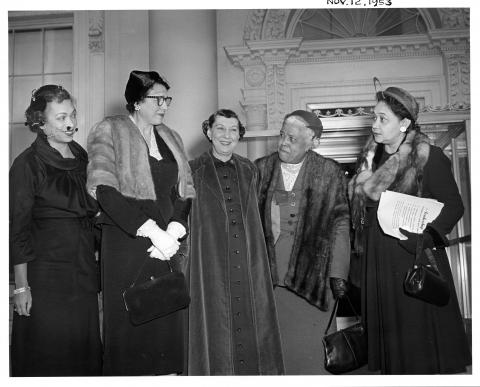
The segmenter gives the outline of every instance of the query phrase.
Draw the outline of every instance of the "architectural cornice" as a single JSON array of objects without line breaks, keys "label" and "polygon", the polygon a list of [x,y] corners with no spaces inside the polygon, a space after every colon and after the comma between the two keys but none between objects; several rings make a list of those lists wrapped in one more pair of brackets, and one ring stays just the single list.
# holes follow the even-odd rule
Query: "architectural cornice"
[{"label": "architectural cornice", "polygon": [[313,63],[333,61],[359,61],[377,59],[423,56],[437,56],[443,53],[453,53],[469,51],[470,37],[459,34],[451,36],[442,33],[431,36],[423,35],[393,36],[383,37],[312,41],[304,41],[300,38],[294,39],[251,41],[246,41],[244,46],[235,46],[225,47],[226,52],[232,63],[240,67],[250,66],[277,60],[282,61],[286,59],[291,63]]}]

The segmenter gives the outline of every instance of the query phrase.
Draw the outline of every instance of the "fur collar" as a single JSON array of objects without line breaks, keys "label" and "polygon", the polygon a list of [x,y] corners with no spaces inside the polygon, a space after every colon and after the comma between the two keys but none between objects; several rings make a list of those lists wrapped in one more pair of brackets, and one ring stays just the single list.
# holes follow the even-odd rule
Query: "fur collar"
[{"label": "fur collar", "polygon": [[388,190],[417,196],[421,196],[423,173],[423,169],[428,159],[430,151],[429,138],[421,132],[411,131],[407,135],[397,152],[391,156],[379,167],[375,170],[374,159],[378,145],[371,136],[359,158],[357,173],[351,180],[349,184],[349,196],[351,201],[353,226],[356,230],[362,228],[365,212],[365,205],[367,198],[377,202],[380,198],[381,193]]},{"label": "fur collar", "polygon": [[[94,198],[96,194],[96,187],[103,184],[114,188],[127,197],[138,199],[155,200],[156,198],[153,180],[151,174],[148,155],[148,147],[139,130],[127,116],[108,117],[93,128],[88,137],[87,145],[89,160],[87,171],[87,190]],[[181,198],[193,198],[195,194],[190,168],[184,152],[183,145],[178,134],[163,124],[155,127],[155,129],[170,149],[178,165],[178,193]]]}]

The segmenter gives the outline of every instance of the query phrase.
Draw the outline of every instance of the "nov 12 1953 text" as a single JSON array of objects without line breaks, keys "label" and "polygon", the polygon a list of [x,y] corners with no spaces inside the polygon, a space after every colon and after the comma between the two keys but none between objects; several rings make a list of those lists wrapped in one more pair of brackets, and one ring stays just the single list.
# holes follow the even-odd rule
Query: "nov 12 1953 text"
[{"label": "nov 12 1953 text", "polygon": [[350,7],[348,6],[357,7],[378,7],[391,6],[393,0],[326,0],[326,5],[341,6]]}]

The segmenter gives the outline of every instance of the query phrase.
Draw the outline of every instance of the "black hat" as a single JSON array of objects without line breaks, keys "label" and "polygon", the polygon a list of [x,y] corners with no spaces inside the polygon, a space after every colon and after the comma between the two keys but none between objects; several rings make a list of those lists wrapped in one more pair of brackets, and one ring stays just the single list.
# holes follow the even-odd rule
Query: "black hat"
[{"label": "black hat", "polygon": [[145,72],[146,71],[133,70],[130,74],[125,90],[125,97],[126,101],[130,104],[142,100],[150,88],[156,83],[163,84],[168,91],[169,87],[168,83],[155,71],[151,71]]},{"label": "black hat", "polygon": [[317,116],[317,115],[311,112],[303,110],[296,110],[286,115],[284,121],[293,116],[296,116],[301,118],[307,123],[306,127],[311,129],[315,132],[315,137],[320,137],[322,133],[323,129],[323,126],[321,121]]}]

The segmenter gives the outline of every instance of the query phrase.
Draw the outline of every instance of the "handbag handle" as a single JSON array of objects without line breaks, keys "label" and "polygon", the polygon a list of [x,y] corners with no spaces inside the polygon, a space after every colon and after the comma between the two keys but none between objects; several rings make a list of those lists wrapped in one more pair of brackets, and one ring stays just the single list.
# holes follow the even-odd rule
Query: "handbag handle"
[{"label": "handbag handle", "polygon": [[[137,275],[134,280],[130,286],[131,287],[135,286],[136,282],[138,279],[145,265],[150,257],[147,257],[143,264],[141,266],[137,274]],[[173,272],[173,270],[170,263],[170,260],[166,260],[166,262],[169,268],[170,272]]]},{"label": "handbag handle", "polygon": [[[339,302],[340,298],[335,299],[335,303],[331,314],[325,331],[325,335],[327,335],[333,321],[333,318],[336,317]],[[351,308],[355,315],[357,321],[360,322],[361,320],[360,316],[359,316],[354,307],[348,295],[345,295],[344,299],[346,299]]]},{"label": "handbag handle", "polygon": [[[414,265],[419,265],[421,257],[424,238],[424,234],[422,233],[417,237],[416,253]],[[430,248],[428,248],[424,250],[426,254],[428,260],[431,266],[437,271],[439,275],[443,278],[443,277],[440,271],[437,266],[435,258]]]}]

